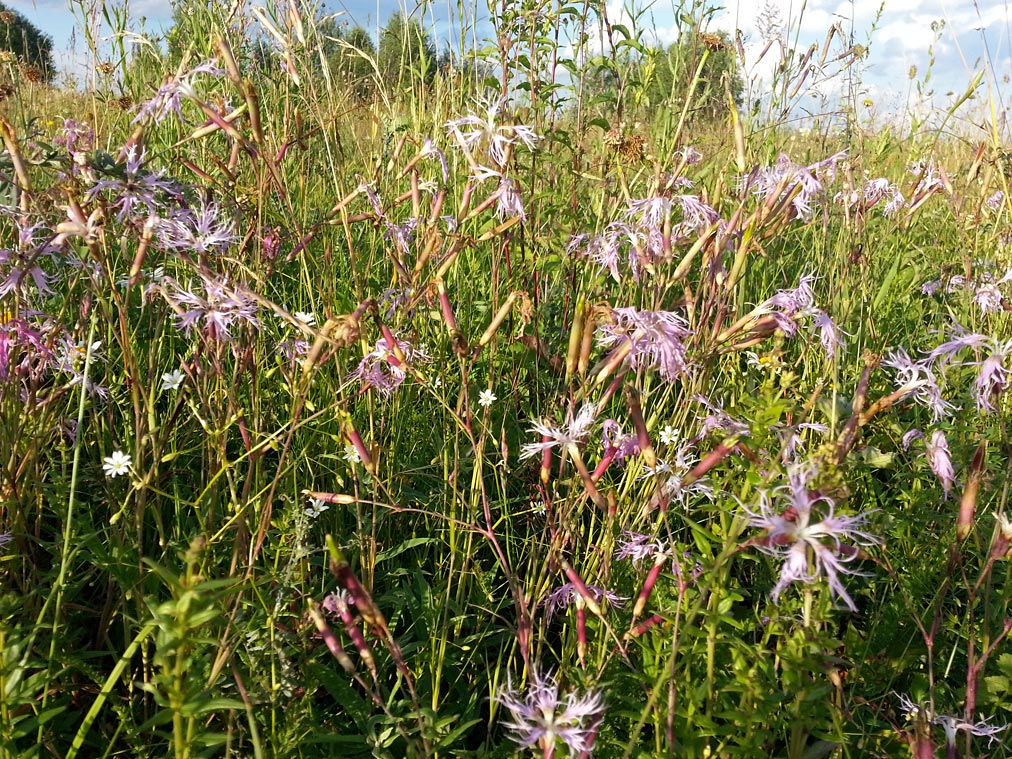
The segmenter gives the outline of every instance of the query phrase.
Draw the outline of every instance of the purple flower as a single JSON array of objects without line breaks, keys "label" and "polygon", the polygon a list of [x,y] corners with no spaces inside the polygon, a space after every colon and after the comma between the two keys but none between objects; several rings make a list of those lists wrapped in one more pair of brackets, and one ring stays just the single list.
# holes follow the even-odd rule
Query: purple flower
[{"label": "purple flower", "polygon": [[592,403],[585,403],[574,418],[572,408],[568,411],[566,423],[560,427],[554,427],[539,421],[534,423],[532,431],[540,435],[543,441],[524,445],[521,450],[520,459],[523,460],[532,457],[557,446],[565,447],[571,444],[582,442],[589,432],[596,416],[596,406]]},{"label": "purple flower", "polygon": [[561,739],[568,746],[571,756],[592,751],[594,737],[604,711],[604,704],[599,693],[590,690],[581,696],[570,692],[560,699],[558,684],[551,675],[542,675],[532,668],[531,677],[526,694],[514,689],[510,678],[506,688],[495,699],[510,712],[511,721],[503,724],[513,732],[514,739],[523,749],[538,745],[543,749],[545,757],[553,755],[557,741]]},{"label": "purple flower", "polygon": [[657,557],[669,553],[669,548],[664,541],[645,534],[628,531],[623,533],[624,540],[619,546],[615,553],[615,558],[619,560],[630,559],[633,564],[638,566],[643,560],[654,561]]},{"label": "purple flower", "polygon": [[605,450],[615,449],[615,460],[621,462],[630,457],[640,453],[638,437],[635,432],[624,433],[619,423],[612,419],[607,419],[602,424],[602,444]]},{"label": "purple flower", "polygon": [[955,749],[957,732],[961,732],[980,737],[988,737],[989,745],[997,740],[997,735],[1007,729],[1008,725],[989,725],[985,719],[974,724],[949,715],[939,715],[932,712],[930,708],[916,704],[907,696],[899,695],[900,704],[907,714],[908,719],[920,719],[927,723],[941,727],[945,734],[947,751]]},{"label": "purple flower", "polygon": [[13,540],[13,533],[0,533],[0,554],[6,552],[7,547]]},{"label": "purple flower", "polygon": [[771,313],[777,318],[777,323],[787,336],[793,335],[797,329],[795,316],[814,308],[815,304],[814,292],[812,286],[816,278],[813,274],[808,273],[801,276],[799,283],[796,288],[782,289],[758,306],[755,311],[759,314]]},{"label": "purple flower", "polygon": [[522,220],[526,220],[526,216],[522,198],[519,192],[517,183],[513,179],[503,176],[500,180],[498,188],[491,196],[497,199],[497,217],[504,219],[518,217]]},{"label": "purple flower", "polygon": [[674,312],[664,311],[640,311],[632,307],[612,309],[616,324],[603,324],[597,331],[598,342],[606,347],[617,346],[615,350],[629,349],[628,360],[631,366],[637,369],[645,367],[656,368],[665,380],[673,381],[689,371],[690,365],[683,340],[692,334],[683,318]]},{"label": "purple flower", "polygon": [[1004,192],[1002,190],[998,190],[985,200],[985,205],[993,212],[997,212],[1002,206],[1004,202],[1005,196]]},{"label": "purple flower", "polygon": [[952,485],[955,479],[955,475],[950,456],[948,445],[944,433],[937,430],[932,433],[930,440],[926,441],[926,450],[930,466],[933,471],[942,483],[945,496],[947,499]]},{"label": "purple flower", "polygon": [[990,412],[997,411],[992,400],[1001,394],[1008,386],[1008,371],[1003,364],[1004,359],[1012,349],[1012,340],[1002,346],[996,345],[997,350],[978,364],[980,369],[975,385],[976,402],[978,410]]},{"label": "purple flower", "polygon": [[694,439],[695,443],[701,440],[710,432],[719,430],[728,435],[748,435],[751,431],[748,424],[733,417],[725,411],[720,402],[711,400],[702,395],[695,395],[694,400],[706,408],[710,413],[701,419],[701,430]]},{"label": "purple flower", "polygon": [[437,148],[431,138],[426,138],[420,152],[422,156],[437,160],[440,165],[444,185],[448,180],[448,165],[446,157],[443,151]]},{"label": "purple flower", "polygon": [[675,157],[679,158],[684,161],[687,165],[691,165],[699,163],[703,158],[702,154],[699,150],[692,146],[685,146],[675,152]]},{"label": "purple flower", "polygon": [[[584,602],[584,598],[572,583],[566,583],[547,595],[546,599],[547,609],[547,615],[549,619],[556,613],[567,609],[572,604],[580,605]],[[587,589],[593,597],[595,602],[599,603],[604,599],[612,606],[620,609],[628,599],[602,587],[593,585],[586,585]]]},{"label": "purple flower", "polygon": [[8,381],[13,373],[22,379],[38,379],[57,362],[51,346],[51,338],[40,329],[32,325],[25,318],[18,316],[0,325],[0,380]]},{"label": "purple flower", "polygon": [[720,215],[714,208],[700,200],[697,195],[674,195],[674,200],[679,204],[683,215],[682,221],[679,226],[682,231],[703,231],[720,220]]},{"label": "purple flower", "polygon": [[140,105],[138,112],[132,123],[139,123],[150,119],[157,125],[168,115],[174,111],[179,121],[183,122],[182,107],[182,97],[195,97],[192,81],[197,74],[210,74],[216,76],[224,75],[224,70],[215,66],[212,61],[207,61],[182,74],[177,75],[161,86],[152,99]]},{"label": "purple flower", "polygon": [[[757,511],[745,509],[751,526],[766,529],[768,534],[760,548],[764,552],[784,559],[779,580],[770,595],[775,603],[785,588],[795,582],[810,584],[825,576],[831,593],[842,599],[853,612],[857,610],[841,581],[839,574],[860,574],[844,565],[859,555],[852,546],[843,551],[842,540],[848,539],[859,545],[875,545],[880,540],[860,529],[866,516],[843,516],[835,514],[835,502],[827,496],[813,495],[809,487],[817,472],[813,465],[801,463],[788,470],[788,485],[777,487],[771,493],[761,492]],[[828,513],[819,521],[812,523],[812,508],[819,503],[825,504]]]},{"label": "purple flower", "polygon": [[160,220],[156,226],[162,247],[171,250],[180,250],[201,254],[223,254],[236,238],[234,221],[224,216],[219,206],[212,202],[202,202],[194,209],[181,209],[165,219]]},{"label": "purple flower", "polygon": [[633,199],[628,201],[629,208],[625,215],[627,219],[637,218],[642,225],[658,228],[663,227],[665,220],[669,217],[672,204],[670,199],[663,197],[652,197],[641,199]]},{"label": "purple flower", "polygon": [[792,198],[791,202],[799,218],[806,221],[811,217],[813,201],[823,194],[824,186],[818,175],[820,171],[825,171],[830,182],[835,174],[836,165],[847,156],[845,151],[806,167],[796,164],[785,154],[780,155],[775,165],[755,169],[742,183],[743,189],[749,189],[762,200],[774,195],[777,199],[788,195]]},{"label": "purple flower", "polygon": [[358,191],[366,195],[377,216],[381,218],[385,218],[385,214],[383,213],[380,198],[375,188],[372,183],[363,182],[358,186]]},{"label": "purple flower", "polygon": [[627,241],[632,233],[632,228],[622,222],[609,224],[601,234],[591,236],[584,234],[574,236],[566,247],[571,254],[580,253],[602,268],[608,269],[612,277],[616,282],[621,281],[618,268],[622,255],[622,243]]},{"label": "purple flower", "polygon": [[500,112],[505,103],[502,99],[479,102],[479,107],[484,110],[484,115],[480,116],[472,114],[446,123],[448,134],[456,139],[466,150],[476,150],[483,147],[487,148],[488,154],[497,167],[504,168],[514,146],[521,144],[531,151],[535,149],[540,139],[532,127],[524,125],[509,125],[497,123]]},{"label": "purple flower", "polygon": [[897,373],[895,382],[898,390],[902,391],[905,397],[911,397],[918,403],[930,409],[934,421],[949,415],[955,407],[941,397],[941,392],[931,365],[931,358],[915,362],[902,348],[890,352],[882,362],[884,366],[896,369]]},{"label": "purple flower", "polygon": [[955,321],[952,328],[953,338],[940,344],[928,354],[930,361],[938,361],[939,364],[943,364],[952,359],[958,353],[967,348],[978,350],[991,340],[986,335],[969,332]]},{"label": "purple flower", "polygon": [[311,347],[310,343],[304,340],[296,338],[291,338],[278,343],[275,350],[277,354],[285,358],[290,368],[293,368],[308,354]]},{"label": "purple flower", "polygon": [[805,445],[803,437],[803,431],[808,430],[824,435],[829,431],[828,426],[822,423],[803,422],[795,425],[774,425],[783,442],[781,454],[781,459],[785,464],[793,461],[797,453],[804,450]]},{"label": "purple flower", "polygon": [[835,355],[837,348],[842,348],[845,344],[842,338],[842,332],[832,319],[823,311],[819,309],[811,309],[810,313],[814,318],[809,328],[818,333],[821,344],[827,355],[831,358]]},{"label": "purple flower", "polygon": [[414,231],[418,224],[418,219],[414,217],[410,217],[400,224],[393,224],[384,219],[386,228],[384,234],[385,238],[394,242],[403,253],[410,253],[410,245],[414,238]]},{"label": "purple flower", "polygon": [[883,210],[883,216],[891,216],[905,205],[905,199],[896,186],[886,178],[868,179],[861,193],[865,210],[869,209],[885,197],[889,198]]},{"label": "purple flower", "polygon": [[908,450],[913,441],[919,439],[923,439],[923,433],[917,429],[912,429],[903,434],[901,441],[904,450]]},{"label": "purple flower", "polygon": [[210,340],[230,341],[235,324],[244,322],[258,329],[259,323],[257,318],[258,306],[256,301],[225,282],[201,276],[203,295],[183,287],[167,277],[164,282],[173,291],[165,290],[165,296],[178,310],[176,315],[177,327],[188,333],[203,322],[204,333]]},{"label": "purple flower", "polygon": [[918,193],[926,193],[933,190],[944,188],[944,183],[940,176],[936,165],[933,159],[929,159],[927,162],[919,161],[912,163],[909,168],[909,172],[919,178]]},{"label": "purple flower", "polygon": [[992,313],[1000,313],[1002,310],[1002,294],[997,285],[993,284],[984,284],[976,287],[974,294],[974,299],[983,314]]},{"label": "purple flower", "polygon": [[[357,379],[362,383],[363,389],[375,388],[388,397],[406,379],[407,373],[401,360],[397,357],[385,337],[377,340],[375,348],[363,357],[357,368],[351,373],[349,378]],[[408,365],[429,360],[429,356],[421,346],[416,347],[404,338],[396,337],[397,347]]]},{"label": "purple flower", "polygon": [[85,195],[86,200],[90,202],[103,192],[110,193],[112,200],[109,208],[118,209],[117,221],[122,222],[127,218],[156,216],[161,205],[158,196],[163,193],[176,198],[181,197],[181,186],[165,177],[164,169],[154,173],[140,171],[144,163],[144,153],[135,145],[130,145],[126,150],[122,178],[116,177],[95,182]]}]

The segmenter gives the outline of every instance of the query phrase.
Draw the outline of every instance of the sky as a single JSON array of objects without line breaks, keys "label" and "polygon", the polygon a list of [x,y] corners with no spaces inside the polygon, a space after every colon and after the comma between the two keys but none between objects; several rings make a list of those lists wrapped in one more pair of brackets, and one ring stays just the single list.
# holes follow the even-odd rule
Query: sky
[{"label": "sky", "polygon": [[[783,49],[782,44],[801,51],[818,44],[817,63],[829,29],[837,24],[838,32],[822,70],[814,70],[795,99],[795,112],[816,114],[827,108],[826,102],[845,94],[870,114],[888,114],[931,106],[944,108],[962,94],[977,72],[989,61],[999,81],[991,81],[998,111],[1004,110],[1003,100],[1012,97],[1010,39],[1012,0],[788,0],[724,0],[708,21],[709,30],[735,34],[738,29],[746,55],[745,73],[754,95],[766,91]],[[53,38],[59,64],[64,72],[79,69],[84,58],[84,43],[67,0],[5,0]],[[654,2],[607,0],[611,23],[635,23],[658,43],[668,43],[678,38],[677,7],[669,0]],[[352,23],[374,30],[395,10],[412,12],[415,7],[396,0],[327,0],[326,12],[341,13]],[[478,2],[478,18],[488,18],[486,0],[443,0],[418,12],[441,46],[459,38],[458,2],[473,9]],[[165,0],[131,0],[128,6],[132,29],[154,31],[164,28],[171,18],[171,4]],[[852,42],[868,49],[859,67],[833,77],[840,66],[830,62]],[[982,113],[988,103],[987,78],[976,100]],[[486,22],[475,25],[478,38],[490,31]],[[774,43],[760,56],[770,39]]]}]

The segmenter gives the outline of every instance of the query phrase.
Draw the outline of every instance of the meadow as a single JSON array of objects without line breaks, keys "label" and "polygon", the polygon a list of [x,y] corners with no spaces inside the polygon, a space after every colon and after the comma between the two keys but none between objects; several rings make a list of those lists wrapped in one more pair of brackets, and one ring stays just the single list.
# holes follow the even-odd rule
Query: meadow
[{"label": "meadow", "polygon": [[[38,84],[6,60],[0,155],[0,757],[683,757],[1007,757],[1012,704],[1009,374],[1012,368],[1012,244],[1006,123],[978,79],[934,122],[872,127],[845,106],[803,133],[792,122],[817,59],[830,76],[854,77],[861,55],[837,34],[810,52],[770,46],[781,65],[760,101],[707,66],[738,55],[734,38],[709,34],[707,11],[686,5],[680,53],[660,60],[647,49],[648,30],[609,22],[598,3],[521,2],[492,13],[489,45],[439,65],[423,56],[385,77],[374,55],[328,33],[320,8],[295,1],[257,6],[195,3],[173,54],[132,36],[117,9],[81,4],[81,36],[94,54],[85,89]],[[332,67],[323,50],[336,44],[352,65]],[[956,107],[979,107],[989,118],[972,123]]]}]

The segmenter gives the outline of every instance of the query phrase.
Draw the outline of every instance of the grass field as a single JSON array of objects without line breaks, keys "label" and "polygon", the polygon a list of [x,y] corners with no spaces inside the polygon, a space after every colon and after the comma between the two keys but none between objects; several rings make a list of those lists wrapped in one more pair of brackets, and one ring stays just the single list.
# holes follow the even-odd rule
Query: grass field
[{"label": "grass field", "polygon": [[100,49],[86,90],[33,84],[6,62],[10,91],[0,105],[0,304],[0,757],[790,757],[1004,757],[1012,708],[1009,374],[1012,368],[1012,234],[1004,121],[959,132],[954,109],[926,127],[869,127],[844,109],[803,133],[791,126],[793,92],[804,84],[805,68],[787,60],[763,101],[736,103],[728,81],[706,76],[708,59],[736,52],[705,32],[706,14],[686,18],[684,57],[668,65],[675,85],[658,100],[644,57],[645,30],[609,28],[603,52],[592,50],[595,5],[527,4],[492,15],[495,39],[480,64],[459,57],[431,75],[432,60],[385,77],[363,50],[356,75],[321,64],[328,41],[311,7],[285,3],[231,15],[214,5],[192,24],[176,57],[149,47]]}]

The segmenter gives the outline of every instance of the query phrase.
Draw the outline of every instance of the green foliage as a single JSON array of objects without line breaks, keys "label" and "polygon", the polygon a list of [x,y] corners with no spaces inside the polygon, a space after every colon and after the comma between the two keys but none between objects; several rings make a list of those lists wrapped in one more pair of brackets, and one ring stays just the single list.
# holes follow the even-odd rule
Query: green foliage
[{"label": "green foliage", "polygon": [[408,86],[415,82],[431,84],[436,76],[437,68],[436,50],[428,32],[419,20],[406,16],[398,11],[393,13],[380,33],[377,59],[380,71],[385,80],[398,88]]},{"label": "green foliage", "polygon": [[370,34],[360,26],[348,27],[331,18],[318,25],[317,32],[323,39],[323,55],[329,70],[329,75],[358,99],[365,100],[370,97],[374,89],[376,75],[377,57],[376,49]]},{"label": "green foliage", "polygon": [[687,99],[694,114],[715,119],[725,114],[728,106],[728,96],[737,107],[743,106],[744,84],[733,45],[726,32],[702,36],[685,34],[679,42],[673,43],[665,50],[648,48],[639,64],[639,73],[642,89],[638,94],[639,104],[649,111],[661,108],[681,109]]},{"label": "green foliage", "polygon": [[[981,396],[978,358],[1008,351],[1009,313],[1007,180],[998,143],[976,157],[959,142],[883,133],[843,137],[794,133],[723,110],[725,88],[741,96],[732,52],[687,33],[667,50],[650,50],[641,17],[608,26],[582,6],[525,0],[492,17],[496,40],[440,57],[416,20],[392,17],[379,43],[297,4],[270,3],[248,28],[226,22],[225,7],[179,4],[168,57],[148,45],[91,93],[38,102],[13,93],[3,146],[0,281],[5,285],[0,380],[0,759],[17,756],[496,757],[564,756],[575,731],[602,757],[905,756],[916,737],[937,755],[1009,757],[1008,744],[965,735],[946,749],[943,716],[998,725],[1012,719],[1008,491],[1010,397],[1002,380]],[[602,719],[569,715],[571,729],[522,750],[515,740],[524,701],[555,690],[562,699],[601,692]],[[883,357],[897,347],[924,358],[958,324],[991,340],[931,366],[938,395],[959,409],[933,415],[927,378],[910,385]],[[141,103],[160,90],[181,98],[161,121],[110,108],[121,84]],[[905,437],[911,429],[945,433],[957,479],[947,498],[924,440]],[[864,181],[881,175],[904,197],[889,214]],[[985,309],[963,280],[998,288],[1001,308]],[[623,554],[632,531],[648,544],[636,562]],[[947,171],[910,173],[908,162],[929,157]],[[828,340],[820,315],[838,323],[843,345]],[[706,19],[682,8],[682,27],[698,30]],[[187,73],[210,58],[226,73]],[[942,277],[934,295],[920,284]]]}]

